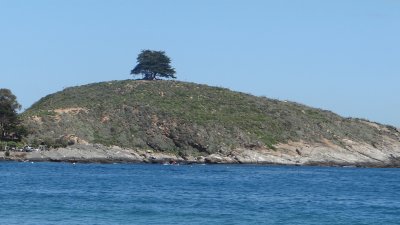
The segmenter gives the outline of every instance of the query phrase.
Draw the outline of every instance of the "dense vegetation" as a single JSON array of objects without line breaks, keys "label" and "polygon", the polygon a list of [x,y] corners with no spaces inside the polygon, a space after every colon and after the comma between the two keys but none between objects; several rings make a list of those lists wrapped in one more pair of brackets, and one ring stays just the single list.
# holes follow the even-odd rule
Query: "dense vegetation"
[{"label": "dense vegetation", "polygon": [[100,143],[106,145],[116,145],[126,147],[175,152],[181,154],[208,154],[220,151],[225,152],[238,147],[251,148],[274,148],[275,143],[302,140],[316,143],[324,138],[340,145],[344,138],[376,145],[375,140],[384,132],[393,135],[391,131],[397,132],[394,127],[388,126],[386,131],[372,128],[368,121],[341,117],[331,112],[308,107],[297,103],[275,100],[232,91],[223,88],[173,81],[141,81],[126,80],[99,83],[69,88],[57,93],[44,97],[24,113],[25,123],[31,134],[26,141],[33,143],[43,141],[52,145],[72,143],[85,140],[90,143]]},{"label": "dense vegetation", "polygon": [[0,89],[0,150],[2,150],[6,147],[17,147],[20,141],[22,136],[26,134],[24,127],[20,124],[20,120],[17,112],[21,107],[17,100],[16,96],[8,89]]}]

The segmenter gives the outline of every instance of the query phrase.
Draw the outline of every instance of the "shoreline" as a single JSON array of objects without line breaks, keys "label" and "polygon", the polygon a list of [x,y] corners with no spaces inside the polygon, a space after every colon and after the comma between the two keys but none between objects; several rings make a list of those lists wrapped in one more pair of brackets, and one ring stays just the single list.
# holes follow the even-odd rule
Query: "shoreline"
[{"label": "shoreline", "polygon": [[279,150],[259,149],[238,149],[225,154],[219,153],[202,156],[178,156],[171,153],[163,152],[157,152],[149,149],[145,150],[136,150],[118,147],[116,146],[108,147],[96,144],[92,145],[76,145],[65,148],[52,149],[44,151],[24,152],[10,152],[10,156],[6,157],[4,152],[0,152],[0,161],[35,162],[54,162],[77,163],[99,163],[103,164],[118,163],[134,163],[157,164],[226,164],[271,165],[296,166],[312,166],[335,167],[383,168],[400,168],[400,159],[399,154],[394,155],[392,151],[382,156],[381,159],[376,155],[365,157],[365,153],[360,153],[360,157],[356,157],[350,152],[341,152],[333,148],[324,148],[320,146],[312,146],[311,152],[318,151],[317,154],[306,155],[305,148],[301,156],[297,147],[294,151],[280,146]]},{"label": "shoreline", "polygon": [[180,161],[172,164],[167,162],[157,162],[139,161],[117,160],[77,160],[73,159],[57,160],[50,159],[42,160],[27,160],[8,158],[4,158],[0,158],[0,162],[23,162],[42,163],[49,162],[53,163],[90,164],[146,164],[169,165],[248,165],[271,166],[278,166],[313,167],[330,167],[353,168],[400,168],[400,164],[397,163],[393,164],[373,164],[369,163],[349,164],[339,164],[323,162],[315,162],[307,164],[284,164],[263,162],[257,163],[250,163],[228,162],[230,163],[222,162],[210,162],[204,163],[198,162],[184,161]]}]

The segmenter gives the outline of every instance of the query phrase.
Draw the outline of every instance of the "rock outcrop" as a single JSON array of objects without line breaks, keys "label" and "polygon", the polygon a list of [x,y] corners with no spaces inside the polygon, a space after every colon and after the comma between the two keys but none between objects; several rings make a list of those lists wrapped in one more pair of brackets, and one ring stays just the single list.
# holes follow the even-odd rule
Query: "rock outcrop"
[{"label": "rock outcrop", "polygon": [[172,164],[181,163],[185,164],[198,163],[221,164],[265,164],[288,165],[309,165],[332,166],[382,167],[400,167],[400,146],[396,145],[390,146],[386,149],[375,149],[368,145],[352,143],[345,147],[334,146],[330,143],[321,143],[312,145],[301,142],[290,142],[290,143],[278,145],[275,150],[267,149],[235,149],[228,154],[220,153],[211,154],[205,157],[203,156],[196,157],[192,156],[181,157],[174,154],[162,152],[155,152],[151,149],[143,150],[136,150],[118,147],[119,146],[108,147],[97,144],[91,145],[77,145],[45,151],[23,152],[11,152],[10,157],[5,156],[4,152],[0,152],[0,159],[4,160],[27,161],[51,161],[55,162],[108,163],[124,162],[127,163],[163,163]]}]

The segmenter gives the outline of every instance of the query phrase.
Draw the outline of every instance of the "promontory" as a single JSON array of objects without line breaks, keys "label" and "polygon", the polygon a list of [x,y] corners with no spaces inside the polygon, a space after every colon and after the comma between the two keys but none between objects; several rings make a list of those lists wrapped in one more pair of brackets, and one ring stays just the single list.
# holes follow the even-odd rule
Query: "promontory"
[{"label": "promontory", "polygon": [[47,145],[49,150],[30,152],[12,152],[9,158],[15,160],[87,162],[146,162],[169,163],[250,163],[269,164],[394,167],[400,166],[400,134],[397,128],[362,119],[344,118],[330,111],[313,108],[293,102],[276,100],[233,91],[223,88],[177,81],[159,80],[152,81],[138,80],[123,80],[97,83],[70,88],[44,97],[23,113],[23,123],[30,133],[25,141],[31,145]]}]

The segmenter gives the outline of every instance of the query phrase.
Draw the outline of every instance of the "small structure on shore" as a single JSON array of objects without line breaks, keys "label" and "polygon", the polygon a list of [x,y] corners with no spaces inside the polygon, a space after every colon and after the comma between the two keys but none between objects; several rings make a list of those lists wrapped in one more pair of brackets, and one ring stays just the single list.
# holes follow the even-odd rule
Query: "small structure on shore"
[{"label": "small structure on shore", "polygon": [[44,144],[42,144],[38,146],[38,150],[41,151],[46,151],[47,150],[47,146]]}]

